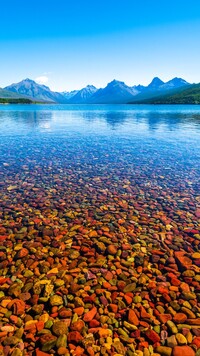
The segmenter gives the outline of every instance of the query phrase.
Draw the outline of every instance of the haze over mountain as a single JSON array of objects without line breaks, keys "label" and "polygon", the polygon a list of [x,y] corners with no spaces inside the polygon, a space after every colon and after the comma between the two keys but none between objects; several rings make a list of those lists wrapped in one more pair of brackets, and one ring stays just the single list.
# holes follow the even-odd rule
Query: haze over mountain
[{"label": "haze over mountain", "polygon": [[180,89],[192,85],[181,78],[174,78],[165,83],[156,76],[149,85],[145,86],[142,85],[128,86],[122,81],[114,80],[107,84],[105,88],[98,89],[92,85],[88,85],[80,90],[74,90],[70,92],[62,92],[62,93],[51,91],[49,87],[39,84],[28,78],[18,83],[12,84],[4,88],[4,92],[0,93],[0,97],[4,97],[9,98],[9,92],[11,97],[27,98],[36,101],[40,101],[52,103],[75,104],[85,104],[89,103],[96,104],[107,104],[111,103],[116,104],[120,104],[134,102],[151,98],[166,94],[170,92],[174,92]]}]

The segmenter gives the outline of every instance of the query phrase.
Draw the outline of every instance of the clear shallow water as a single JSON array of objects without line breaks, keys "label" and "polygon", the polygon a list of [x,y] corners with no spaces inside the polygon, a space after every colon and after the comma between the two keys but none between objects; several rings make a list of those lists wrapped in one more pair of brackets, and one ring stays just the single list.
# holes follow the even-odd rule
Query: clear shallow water
[{"label": "clear shallow water", "polygon": [[[160,190],[164,189],[166,194],[173,196],[173,192],[182,192],[186,189],[193,203],[197,204],[195,196],[199,194],[200,154],[200,106],[152,106],[96,105],[92,106],[40,105],[0,105],[0,158],[2,187],[6,191],[6,187],[17,179],[19,186],[29,179],[31,184],[36,184],[38,188],[43,187],[48,196],[48,189],[56,186],[55,176],[64,181],[63,185],[73,182],[74,186],[70,194],[80,194],[82,189],[88,184],[96,187],[98,193],[102,189],[110,189],[110,194],[115,190],[126,198],[136,190],[140,195],[140,189],[146,190],[141,193],[145,198],[145,192],[148,194],[152,187],[156,189],[159,200]],[[85,188],[83,200],[90,204],[90,191]],[[94,185],[93,178],[104,178],[99,183]],[[129,188],[123,188],[123,181],[129,180]],[[22,191],[20,197],[24,199]],[[69,198],[66,192],[65,199]],[[51,204],[55,203],[52,197]]]}]

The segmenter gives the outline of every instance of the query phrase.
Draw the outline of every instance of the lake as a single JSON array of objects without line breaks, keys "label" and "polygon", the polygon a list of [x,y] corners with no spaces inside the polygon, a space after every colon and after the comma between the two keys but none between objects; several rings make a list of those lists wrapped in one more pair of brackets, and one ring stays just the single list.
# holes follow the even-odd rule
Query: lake
[{"label": "lake", "polygon": [[[159,342],[168,348],[167,339],[172,333],[170,326],[165,324],[162,313],[179,325],[179,333],[186,335],[185,329],[193,327],[192,340],[198,335],[199,316],[197,307],[200,295],[199,278],[200,255],[199,251],[200,233],[200,106],[100,105],[0,105],[0,262],[2,273],[0,280],[0,298],[7,297],[11,301],[3,310],[3,325],[26,326],[26,322],[34,319],[34,323],[41,322],[39,327],[31,331],[34,337],[25,332],[17,346],[32,355],[36,347],[45,352],[55,352],[60,328],[67,328],[68,342],[67,351],[79,348],[91,355],[91,344],[95,352],[116,352],[123,355],[132,355],[134,350],[159,351]],[[50,330],[51,344],[46,333],[40,332],[40,328]],[[18,325],[14,318],[9,319],[12,314],[22,318]],[[182,317],[174,320],[177,309],[181,311]],[[52,329],[52,320],[62,322]],[[82,328],[73,324],[78,321],[84,322]],[[190,309],[196,319],[197,326],[192,318]],[[91,342],[86,343],[87,336]]]}]

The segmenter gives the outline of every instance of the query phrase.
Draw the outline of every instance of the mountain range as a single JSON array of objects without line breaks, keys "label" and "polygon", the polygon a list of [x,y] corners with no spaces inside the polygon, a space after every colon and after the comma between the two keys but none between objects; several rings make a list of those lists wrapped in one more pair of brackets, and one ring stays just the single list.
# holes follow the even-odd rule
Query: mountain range
[{"label": "mountain range", "polygon": [[128,86],[122,81],[114,80],[107,84],[107,87],[98,89],[92,85],[88,85],[84,88],[80,90],[76,90],[69,92],[57,92],[51,91],[49,87],[37,83],[29,78],[25,79],[18,83],[12,84],[0,90],[0,98],[22,98],[31,100],[37,102],[71,104],[120,104],[141,102],[147,100],[146,101],[168,95],[173,95],[194,86],[181,78],[174,78],[164,83],[160,78],[156,77],[155,76],[149,85],[145,86],[142,85]]},{"label": "mountain range", "polygon": [[175,92],[173,91],[168,92],[168,94],[158,96],[149,98],[147,99],[139,100],[134,103],[141,104],[152,104],[156,105],[165,104],[200,104],[200,84],[195,84],[197,85],[192,85],[182,88],[182,89]]}]

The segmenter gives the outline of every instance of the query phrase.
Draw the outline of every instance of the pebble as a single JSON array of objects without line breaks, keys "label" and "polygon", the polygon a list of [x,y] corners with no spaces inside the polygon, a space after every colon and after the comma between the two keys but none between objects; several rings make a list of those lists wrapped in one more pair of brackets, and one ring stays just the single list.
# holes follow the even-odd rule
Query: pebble
[{"label": "pebble", "polygon": [[173,350],[172,356],[181,356],[185,355],[190,356],[195,356],[195,352],[194,351],[191,347],[187,346],[175,346]]},{"label": "pebble", "polygon": [[48,333],[49,334],[45,334],[40,337],[41,349],[41,350],[47,352],[45,351],[49,351],[56,345],[57,339],[57,337],[53,335]]},{"label": "pebble", "polygon": [[171,356],[172,354],[172,349],[170,347],[162,346],[157,346],[155,350],[156,350],[156,352],[162,356]]},{"label": "pebble", "polygon": [[51,306],[59,306],[63,304],[63,300],[61,296],[57,295],[54,295],[50,297],[50,302]]},{"label": "pebble", "polygon": [[57,336],[64,335],[62,334],[67,334],[68,330],[68,327],[66,323],[62,321],[56,321],[55,323],[54,321],[52,328],[52,332]]},{"label": "pebble", "polygon": [[[1,190],[0,213],[0,268],[2,272],[0,278],[0,350],[7,356],[87,355],[162,356],[193,356],[200,348],[200,319],[199,310],[200,272],[200,232],[199,225],[200,197],[198,193],[199,184],[194,169],[188,169],[186,173],[180,170],[178,176],[173,176],[172,172],[166,175],[165,165],[145,163],[132,165],[128,159],[125,170],[119,153],[117,160],[105,167],[100,160],[107,159],[105,154],[89,166],[84,150],[75,156],[60,150],[55,158],[52,146],[50,150],[39,153],[44,157],[39,162],[31,157],[21,159],[19,147],[19,161],[10,161],[1,172],[0,186]],[[29,145],[27,152],[33,151],[37,155],[36,148]],[[48,155],[55,159],[46,161]],[[195,183],[192,187],[189,183],[192,179]],[[152,163],[157,159],[152,155]]]},{"label": "pebble", "polygon": [[184,323],[186,322],[187,318],[187,316],[185,314],[181,313],[176,313],[173,318],[173,322],[177,324]]},{"label": "pebble", "polygon": [[178,345],[186,345],[187,344],[187,340],[184,335],[180,334],[182,333],[177,333],[176,335],[176,339],[178,343]]},{"label": "pebble", "polygon": [[175,335],[170,335],[172,336],[167,337],[166,342],[167,342],[167,346],[171,347],[172,348],[175,346],[177,346],[177,340]]},{"label": "pebble", "polygon": [[178,330],[175,324],[170,320],[168,320],[166,324],[167,324],[168,327],[172,334],[177,334],[178,332]]},{"label": "pebble", "polygon": [[83,316],[83,320],[87,322],[91,321],[93,319],[97,312],[97,308],[95,307],[94,306],[91,310],[84,314],[86,315]]},{"label": "pebble", "polygon": [[128,319],[129,323],[137,326],[139,325],[139,320],[134,310],[130,309],[129,310],[128,315]]}]

